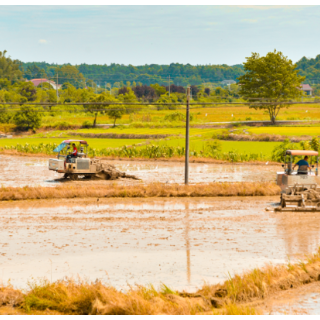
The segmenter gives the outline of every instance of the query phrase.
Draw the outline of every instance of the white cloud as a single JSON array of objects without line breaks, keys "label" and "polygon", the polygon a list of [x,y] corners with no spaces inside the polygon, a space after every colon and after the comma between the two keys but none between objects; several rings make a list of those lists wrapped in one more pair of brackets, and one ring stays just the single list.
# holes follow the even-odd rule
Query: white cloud
[{"label": "white cloud", "polygon": [[44,39],[40,39],[38,42],[38,43],[43,44],[47,44],[48,42],[48,41]]}]

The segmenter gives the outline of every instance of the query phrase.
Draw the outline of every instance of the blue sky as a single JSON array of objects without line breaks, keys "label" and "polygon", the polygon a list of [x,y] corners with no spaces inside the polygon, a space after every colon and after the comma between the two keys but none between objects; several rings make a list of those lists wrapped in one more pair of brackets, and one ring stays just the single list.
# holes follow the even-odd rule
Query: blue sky
[{"label": "blue sky", "polygon": [[163,6],[0,6],[0,37],[1,51],[5,49],[12,58],[24,61],[44,61],[52,63],[93,64],[103,64],[118,63],[138,65],[155,63],[160,64],[178,63],[203,64],[226,64],[231,65],[241,63],[254,51],[263,55],[277,48],[295,62],[303,56],[314,57],[320,53],[319,39],[320,21],[320,6]]}]

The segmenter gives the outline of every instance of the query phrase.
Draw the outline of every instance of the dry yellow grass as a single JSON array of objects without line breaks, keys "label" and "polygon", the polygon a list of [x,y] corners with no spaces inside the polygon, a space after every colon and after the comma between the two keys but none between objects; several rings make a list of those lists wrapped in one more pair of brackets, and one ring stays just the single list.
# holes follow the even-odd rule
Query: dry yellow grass
[{"label": "dry yellow grass", "polygon": [[84,198],[89,197],[104,198],[119,197],[123,198],[127,197],[131,198],[136,197],[204,197],[227,196],[270,196],[280,194],[280,188],[274,183],[238,182],[236,183],[215,183],[188,185],[155,183],[149,184],[122,185],[115,183],[108,185],[84,185],[73,185],[69,183],[55,187],[44,187],[38,186],[32,187],[28,186],[22,187],[0,187],[0,201],[9,200],[47,199],[66,198]]},{"label": "dry yellow grass", "polygon": [[[121,292],[110,286],[106,286],[98,281],[92,283],[69,279],[52,283],[46,281],[32,284],[29,291],[24,294],[19,291],[12,288],[0,288],[0,314],[77,314],[83,315],[87,314],[102,315],[154,315],[159,314],[182,315],[209,314],[258,314],[255,308],[227,303],[217,310],[209,299],[203,296],[184,297],[164,285],[157,291],[152,285],[147,287],[139,286],[132,288],[125,292]],[[2,299],[3,293],[10,294],[14,299]]]},{"label": "dry yellow grass", "polygon": [[305,260],[294,264],[280,265],[276,266],[270,265],[262,269],[255,269],[240,275],[230,276],[228,280],[224,283],[220,285],[210,286],[205,286],[197,293],[199,293],[205,296],[214,296],[233,303],[245,303],[259,299],[264,299],[272,294],[282,290],[286,290],[316,281],[319,281],[320,277],[320,246],[318,251],[314,254],[306,256]]},{"label": "dry yellow grass", "polygon": [[0,314],[88,314],[111,315],[123,314],[127,315],[162,314],[182,315],[199,314],[225,314],[229,315],[238,314],[259,314],[260,312],[251,306],[249,302],[262,300],[277,292],[300,286],[314,281],[318,281],[320,276],[320,248],[317,253],[307,256],[306,262],[276,266],[268,266],[262,269],[255,269],[240,276],[236,275],[222,284],[211,286],[206,285],[196,293],[176,292],[164,285],[157,290],[151,285],[146,287],[142,286],[133,287],[123,293],[111,286],[107,286],[98,281],[91,283],[85,281],[69,279],[52,283],[43,280],[39,283],[31,283],[29,292],[23,293],[10,287],[0,286]]}]

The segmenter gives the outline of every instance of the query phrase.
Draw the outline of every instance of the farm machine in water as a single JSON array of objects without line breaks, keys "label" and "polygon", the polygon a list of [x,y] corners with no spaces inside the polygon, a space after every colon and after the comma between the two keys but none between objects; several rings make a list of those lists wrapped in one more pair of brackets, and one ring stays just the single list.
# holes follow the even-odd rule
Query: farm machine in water
[{"label": "farm machine in water", "polygon": [[[319,159],[317,151],[307,150],[286,150],[285,157],[285,161],[283,165],[284,171],[277,173],[277,185],[279,185],[281,189],[281,199],[280,206],[274,210],[278,211],[320,211],[320,178],[318,174],[318,169]],[[293,171],[294,159],[299,156],[308,156],[310,164],[310,171],[307,165],[300,166],[298,170]]]},{"label": "farm machine in water", "polygon": [[[53,151],[58,153],[56,159],[49,159],[49,169],[60,173],[64,173],[64,178],[67,178],[71,180],[78,180],[80,177],[92,179],[93,178],[107,180],[114,180],[120,178],[130,178],[140,180],[133,175],[129,175],[116,169],[113,165],[109,164],[106,159],[92,158],[92,159],[88,157],[88,143],[84,140],[65,140]],[[80,150],[75,157],[71,157],[70,146],[72,144],[78,144],[77,150]]]}]

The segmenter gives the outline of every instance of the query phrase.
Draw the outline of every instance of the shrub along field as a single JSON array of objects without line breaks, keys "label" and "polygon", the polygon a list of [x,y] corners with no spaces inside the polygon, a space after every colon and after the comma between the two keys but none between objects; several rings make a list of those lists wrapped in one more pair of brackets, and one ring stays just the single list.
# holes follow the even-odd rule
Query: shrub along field
[{"label": "shrub along field", "polygon": [[[154,141],[146,145],[136,146],[124,145],[125,141],[131,143],[138,140],[136,139],[86,139],[90,145],[89,152],[90,157],[96,156],[134,158],[146,158],[150,159],[159,158],[183,157],[185,153],[184,144],[184,139],[160,140]],[[190,155],[196,157],[209,158],[226,161],[239,162],[272,160],[271,154],[274,147],[279,146],[280,142],[250,142],[218,141],[214,140],[206,141],[199,139],[191,139],[190,151]],[[7,139],[1,141],[0,151],[4,152],[8,152],[13,150],[21,153],[44,154],[54,154],[53,150],[63,139],[45,138],[31,138],[29,139],[12,139],[16,144],[3,144],[4,141],[8,142]]]}]

